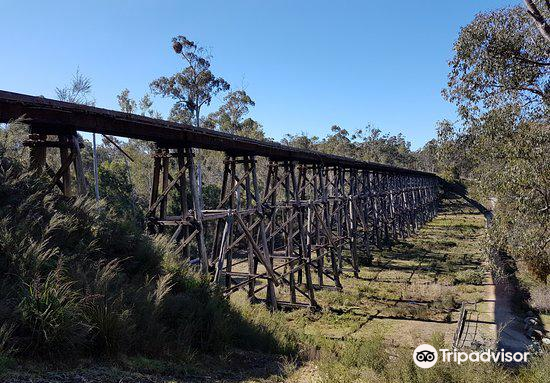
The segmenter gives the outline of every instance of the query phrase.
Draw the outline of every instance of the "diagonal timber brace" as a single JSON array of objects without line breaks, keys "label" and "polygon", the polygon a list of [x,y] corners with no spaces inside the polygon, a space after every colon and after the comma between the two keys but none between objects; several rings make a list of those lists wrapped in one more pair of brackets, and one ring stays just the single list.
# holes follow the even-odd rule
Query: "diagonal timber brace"
[{"label": "diagonal timber brace", "polygon": [[[436,215],[438,199],[438,179],[431,175],[351,166],[345,164],[304,161],[289,159],[258,157],[251,154],[226,153],[218,201],[213,209],[205,208],[202,199],[199,173],[192,147],[168,145],[161,141],[152,155],[152,184],[147,217],[148,232],[168,234],[177,244],[177,251],[221,287],[225,297],[243,289],[252,302],[267,302],[272,309],[316,307],[315,290],[325,288],[342,289],[342,278],[359,275],[361,265],[370,265],[372,247],[390,247],[396,241],[411,235]],[[84,194],[87,189],[80,153],[80,146],[76,133],[51,134],[47,129],[31,131],[27,145],[30,149],[31,168],[51,175],[52,186],[68,196]]]}]

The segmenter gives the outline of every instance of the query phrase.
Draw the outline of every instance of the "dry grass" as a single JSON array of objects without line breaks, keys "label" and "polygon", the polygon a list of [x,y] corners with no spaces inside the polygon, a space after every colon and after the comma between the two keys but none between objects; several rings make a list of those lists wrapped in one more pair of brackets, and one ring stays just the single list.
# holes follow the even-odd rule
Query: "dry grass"
[{"label": "dry grass", "polygon": [[[550,375],[548,357],[533,360],[532,365],[513,373],[495,365],[465,364],[459,367],[442,364],[428,370],[420,370],[413,365],[410,352],[419,343],[429,343],[435,346],[448,346],[456,325],[447,323],[456,319],[458,303],[464,300],[475,301],[484,297],[484,289],[474,279],[462,278],[460,273],[472,264],[482,265],[484,261],[481,246],[482,218],[470,212],[454,213],[449,211],[437,218],[414,237],[396,245],[391,251],[376,251],[373,267],[363,267],[359,280],[348,276],[343,278],[344,292],[319,291],[317,297],[323,308],[318,313],[305,310],[271,313],[262,306],[248,304],[243,295],[234,295],[231,303],[232,321],[243,321],[247,326],[231,323],[231,331],[236,332],[238,341],[233,344],[253,350],[272,351],[273,355],[232,349],[217,357],[193,354],[185,360],[181,357],[177,363],[138,356],[124,358],[115,365],[97,366],[81,366],[77,369],[61,373],[66,381],[77,379],[117,382],[124,378],[140,381],[159,382],[163,381],[182,382],[191,378],[201,380],[288,382],[457,382],[539,382]],[[42,367],[34,365],[26,373],[14,372],[11,357],[0,356],[0,370],[9,370],[9,378],[15,381],[47,380],[58,378],[59,373],[54,377]],[[152,307],[162,307],[163,297],[170,297],[171,282],[185,277],[171,274],[170,278],[155,280],[147,296]],[[104,272],[98,272],[97,283],[98,289],[110,280],[102,276],[113,267],[104,265]],[[191,313],[188,321],[222,312],[208,310],[202,313]],[[165,266],[172,274],[179,268]],[[213,320],[226,325],[230,322]]]},{"label": "dry grass", "polygon": [[[390,319],[430,320],[441,322],[456,320],[458,307],[462,301],[476,302],[482,300],[486,289],[481,285],[485,278],[484,264],[485,260],[481,244],[483,236],[484,218],[465,205],[460,205],[460,210],[452,210],[447,206],[443,206],[443,213],[412,237],[403,242],[398,243],[390,250],[374,251],[374,261],[372,267],[362,267],[359,280],[347,275],[342,280],[345,289],[341,292],[321,291],[316,296],[325,312],[339,311],[345,314],[327,316],[307,325],[309,332],[316,332],[312,329],[319,323],[319,333],[328,328],[329,333],[334,334],[334,324],[344,328],[353,328],[354,323],[370,316]],[[449,331],[453,330],[451,325]]]},{"label": "dry grass", "polygon": [[530,294],[531,295],[530,300],[530,305],[535,309],[541,312],[541,313],[550,314],[550,286],[546,285],[547,286],[538,286],[531,289]]}]

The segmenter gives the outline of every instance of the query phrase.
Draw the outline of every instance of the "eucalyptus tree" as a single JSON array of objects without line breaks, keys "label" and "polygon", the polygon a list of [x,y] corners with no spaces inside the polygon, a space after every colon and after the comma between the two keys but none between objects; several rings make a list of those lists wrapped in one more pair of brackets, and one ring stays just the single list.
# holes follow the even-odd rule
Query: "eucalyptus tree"
[{"label": "eucalyptus tree", "polygon": [[349,131],[337,125],[333,125],[330,129],[332,133],[328,135],[323,139],[319,145],[319,150],[326,153],[356,158],[356,146],[353,141],[354,137],[350,135]]},{"label": "eucalyptus tree", "polygon": [[525,1],[527,8],[519,6],[478,14],[471,23],[463,28],[455,44],[447,88],[443,92],[446,98],[457,105],[463,128],[458,134],[441,125],[439,144],[440,155],[450,155],[452,163],[462,166],[458,175],[469,174],[474,191],[479,197],[496,201],[494,225],[491,230],[491,238],[497,246],[519,260],[541,281],[546,281],[550,274],[550,164],[548,157],[550,146],[549,112],[550,100],[550,46],[546,31],[550,8],[548,1]]},{"label": "eucalyptus tree", "polygon": [[357,130],[352,133],[336,124],[331,127],[331,133],[321,140],[317,136],[310,137],[304,133],[293,135],[288,133],[281,141],[283,144],[304,149],[316,150],[330,154],[340,155],[362,160],[412,168],[416,166],[416,154],[411,151],[410,146],[410,142],[406,141],[402,134],[394,136],[382,133],[379,129],[368,127],[368,134],[362,130]]},{"label": "eucalyptus tree", "polygon": [[406,140],[404,136],[400,133],[396,135],[391,135],[387,133],[383,133],[379,128],[367,127],[368,135],[362,130],[356,131],[353,137],[357,144],[357,158],[362,160],[383,163],[391,165],[412,168],[415,166],[416,157],[411,150],[411,143]]},{"label": "eucalyptus tree", "polygon": [[244,90],[239,90],[228,93],[224,98],[224,104],[215,112],[209,115],[205,122],[205,126],[211,128],[233,134],[261,140],[266,138],[261,125],[256,121],[250,118],[244,118],[248,113],[250,107],[255,106],[255,102],[250,97]]},{"label": "eucalyptus tree", "polygon": [[420,149],[415,152],[414,154],[416,158],[416,169],[434,173],[438,172],[438,163],[437,165],[436,160],[438,153],[438,145],[436,139],[431,139]]},{"label": "eucalyptus tree", "polygon": [[181,35],[172,39],[172,46],[175,53],[181,56],[184,61],[186,66],[179,72],[170,76],[163,76],[151,82],[150,86],[153,93],[166,97],[170,97],[176,100],[175,106],[176,110],[187,110],[191,112],[194,117],[196,126],[200,126],[200,112],[202,107],[211,103],[212,97],[221,92],[229,90],[230,86],[223,78],[215,76],[211,71],[209,57],[205,49],[199,46],[194,42]]},{"label": "eucalyptus tree", "polygon": [[119,105],[120,110],[127,113],[135,113],[139,110],[141,115],[156,118],[162,118],[162,114],[153,108],[153,102],[149,94],[144,94],[142,98],[138,102],[130,96],[130,91],[126,88],[124,88],[117,97],[117,101]]},{"label": "eucalyptus tree", "polygon": [[137,107],[137,104],[135,100],[130,97],[130,91],[126,88],[121,91],[121,92],[117,97],[118,105],[119,103],[120,110],[126,113],[134,113]]},{"label": "eucalyptus tree", "polygon": [[443,91],[444,97],[458,105],[460,115],[466,119],[477,117],[486,110],[517,102],[522,106],[522,112],[526,114],[539,114],[545,111],[550,103],[550,44],[534,26],[528,12],[524,7],[517,6],[478,14],[473,21],[462,29],[454,47],[454,56],[450,62],[451,71],[449,75],[448,87]]},{"label": "eucalyptus tree", "polygon": [[287,133],[281,141],[282,144],[302,149],[311,150],[318,150],[319,141],[319,137],[315,136],[309,136],[306,132],[302,132],[298,134],[293,134]]}]

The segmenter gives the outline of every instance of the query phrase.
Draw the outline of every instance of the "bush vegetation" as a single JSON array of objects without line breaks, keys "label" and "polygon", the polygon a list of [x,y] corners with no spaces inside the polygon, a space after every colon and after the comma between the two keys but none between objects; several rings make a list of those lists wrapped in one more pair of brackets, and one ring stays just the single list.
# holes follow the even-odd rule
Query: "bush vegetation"
[{"label": "bush vegetation", "polygon": [[[320,336],[306,336],[294,329],[283,312],[271,313],[260,305],[250,305],[245,299],[228,301],[206,280],[200,277],[175,251],[173,244],[165,236],[146,236],[130,216],[121,216],[102,201],[98,203],[90,198],[67,198],[53,192],[48,177],[24,172],[24,166],[0,146],[0,349],[0,373],[17,365],[16,359],[59,361],[88,357],[106,357],[125,360],[127,368],[158,374],[168,374],[178,369],[169,362],[185,363],[202,354],[219,355],[236,348],[289,356],[282,365],[282,374],[303,374],[302,365],[313,362],[318,368],[319,380],[329,382],[370,381],[393,382],[481,382],[489,376],[493,381],[508,381],[515,378],[523,382],[534,382],[548,374],[548,357],[534,359],[531,365],[514,373],[498,366],[469,364],[460,366],[439,365],[427,371],[416,368],[412,363],[409,351],[389,348],[381,335],[375,334],[365,339],[330,340]],[[333,303],[345,306],[359,297],[327,293]],[[464,273],[463,284],[478,281],[479,272]]]},{"label": "bush vegetation", "polygon": [[90,198],[68,198],[54,192],[47,177],[21,171],[23,167],[4,153],[1,157],[0,185],[0,355],[50,358],[132,354],[154,357],[186,358],[196,352],[218,353],[230,347],[250,348],[267,352],[296,353],[296,342],[286,338],[283,328],[271,328],[277,321],[259,321],[260,311],[246,311],[233,306],[205,279],[197,274],[176,252],[173,244],[166,237],[145,235],[136,226],[118,218],[116,211]]},{"label": "bush vegetation", "polygon": [[[526,7],[519,5],[478,14],[470,23],[462,28],[453,48],[448,85],[443,91],[444,97],[456,104],[460,119],[456,124],[444,120],[438,124],[438,138],[421,149],[427,155],[432,152],[436,171],[447,179],[468,187],[470,194],[492,210],[494,216],[489,234],[490,246],[511,256],[517,263],[519,272],[528,275],[519,279],[532,279],[537,282],[529,285],[534,288],[546,286],[550,281],[550,242],[547,237],[550,230],[550,162],[547,155],[550,150],[549,109],[549,90],[548,41],[538,29]],[[550,8],[540,0],[531,3],[540,9],[544,19],[549,17]]]},{"label": "bush vegetation", "polygon": [[[261,307],[225,300],[220,292],[183,260],[166,237],[143,234],[143,214],[149,189],[146,165],[152,146],[132,139],[119,145],[134,159],[130,162],[107,142],[98,147],[100,187],[103,201],[97,202],[89,198],[67,198],[53,192],[49,178],[25,172],[23,140],[27,127],[16,122],[1,132],[0,149],[0,371],[14,365],[14,357],[57,360],[90,356],[132,356],[136,364],[150,364],[153,358],[187,360],[197,353],[218,354],[235,347],[289,355],[318,363],[323,381],[456,382],[506,381],[539,382],[550,376],[548,355],[533,360],[530,366],[512,372],[495,365],[465,364],[459,367],[441,364],[429,370],[415,369],[409,354],[389,355],[382,337],[376,335],[364,341],[347,339],[339,343],[296,334],[280,312],[272,314]],[[438,138],[427,143],[423,149],[414,153],[402,135],[389,136],[376,129],[351,133],[336,125],[324,140],[302,134],[286,136],[284,144],[362,159],[437,172],[447,179],[470,184],[474,195],[494,205],[495,219],[489,235],[493,246],[509,252],[536,280],[531,289],[531,305],[539,311],[549,312],[547,281],[550,275],[550,206],[548,105],[549,101],[547,43],[532,24],[524,7],[514,7],[480,14],[462,30],[455,45],[446,97],[457,105],[461,120],[460,128],[445,120],[438,125]],[[169,115],[172,120],[200,124],[207,127],[259,139],[268,139],[258,122],[244,117],[254,102],[243,90],[228,93],[220,110],[200,119],[200,105],[209,105],[211,93],[184,109],[178,102]],[[219,190],[221,154],[202,150],[197,160],[207,169],[204,182],[205,207],[214,206]],[[193,54],[202,71],[209,74],[209,61],[200,60],[201,49],[180,35],[173,46],[177,54]],[[476,270],[460,272],[455,283],[482,284],[484,273]],[[163,78],[152,83],[158,94],[170,95],[182,93]],[[119,97],[120,109],[134,113],[137,105],[125,89]],[[91,103],[81,94],[71,94],[71,88],[58,89],[59,98],[74,102]],[[82,154],[86,173],[92,175],[92,145],[85,140]],[[344,294],[328,295],[333,304],[347,306],[358,297]],[[139,103],[143,114],[158,117],[147,94]],[[212,76],[217,93],[230,89],[223,79]],[[80,82],[85,97],[92,84],[77,73],[75,83]],[[450,294],[444,303],[444,307],[456,305]],[[442,340],[434,337],[434,346]]]},{"label": "bush vegetation", "polygon": [[[359,340],[351,339],[325,348],[325,352],[320,353],[317,361],[319,368],[317,381],[338,383],[357,382],[418,383],[462,383],[511,382],[531,383],[547,381],[547,377],[550,372],[550,359],[549,355],[533,358],[529,364],[516,370],[510,369],[491,363],[474,363],[470,362],[459,365],[455,363],[438,363],[430,369],[421,369],[416,367],[412,359],[410,350],[399,349],[389,353],[388,346],[379,335],[374,334],[371,337]],[[446,348],[441,334],[435,333],[428,343],[437,348]]]}]

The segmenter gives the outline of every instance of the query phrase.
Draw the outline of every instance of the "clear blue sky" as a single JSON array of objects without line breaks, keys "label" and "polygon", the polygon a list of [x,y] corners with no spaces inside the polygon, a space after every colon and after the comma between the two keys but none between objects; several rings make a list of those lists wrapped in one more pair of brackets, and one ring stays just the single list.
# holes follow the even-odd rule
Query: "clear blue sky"
[{"label": "clear blue sky", "polygon": [[[455,108],[442,99],[440,92],[445,85],[452,45],[461,27],[471,21],[477,12],[518,4],[519,0],[433,1],[274,1],[221,1],[42,1],[0,0],[2,46],[0,62],[0,89],[53,97],[55,87],[67,84],[77,67],[93,80],[93,93],[97,106],[117,109],[116,96],[123,88],[129,88],[132,94],[138,97],[148,90],[148,83],[157,77],[174,73],[181,68],[181,60],[171,50],[171,38],[181,33],[211,50],[214,73],[225,78],[236,88],[244,87],[257,103],[250,116],[262,123],[267,135],[279,140],[287,133],[303,132],[324,137],[335,123],[351,131],[371,124],[392,135],[402,132],[416,149],[435,135],[435,121],[445,118],[456,119]],[[169,103],[159,100],[156,106],[166,117]]]}]

